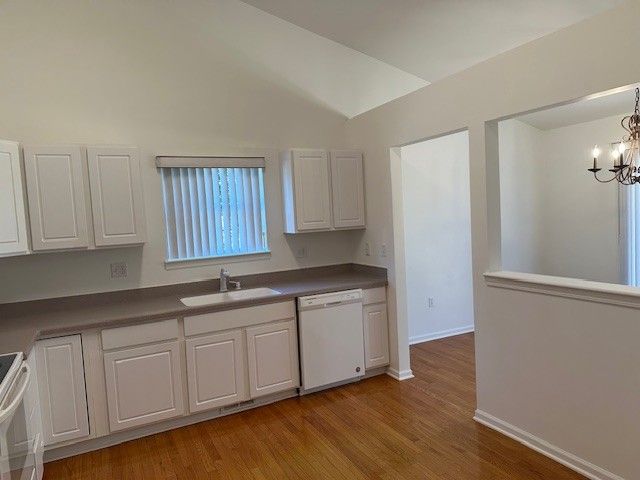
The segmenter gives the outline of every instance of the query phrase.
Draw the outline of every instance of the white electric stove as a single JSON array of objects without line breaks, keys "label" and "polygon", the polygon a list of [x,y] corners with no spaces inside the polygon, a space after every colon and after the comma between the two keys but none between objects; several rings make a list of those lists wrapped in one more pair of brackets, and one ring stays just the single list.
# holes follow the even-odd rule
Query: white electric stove
[{"label": "white electric stove", "polygon": [[[31,369],[25,360],[22,353],[0,355],[0,480],[41,480],[43,471],[42,458],[41,427],[37,401],[37,392],[33,394]],[[24,401],[31,387],[31,402]]]}]

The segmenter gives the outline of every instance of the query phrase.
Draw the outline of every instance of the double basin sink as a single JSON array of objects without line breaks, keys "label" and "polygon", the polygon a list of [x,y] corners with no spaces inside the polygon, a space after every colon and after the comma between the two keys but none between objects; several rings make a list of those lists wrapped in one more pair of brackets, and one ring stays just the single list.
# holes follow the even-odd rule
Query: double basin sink
[{"label": "double basin sink", "polygon": [[186,307],[194,307],[219,304],[236,301],[275,296],[282,294],[279,291],[268,288],[253,288],[251,289],[230,291],[196,296],[181,298],[179,299]]}]

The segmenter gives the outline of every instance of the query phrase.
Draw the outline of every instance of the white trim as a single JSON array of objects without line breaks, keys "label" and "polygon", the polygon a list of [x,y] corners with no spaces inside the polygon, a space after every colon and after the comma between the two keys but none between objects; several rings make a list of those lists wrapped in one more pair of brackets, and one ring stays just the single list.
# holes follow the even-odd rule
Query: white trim
[{"label": "white trim", "polygon": [[440,331],[427,334],[413,336],[409,338],[409,344],[412,345],[426,342],[439,339],[455,336],[472,332],[474,331],[474,325],[472,324],[461,327],[445,330]]},{"label": "white trim", "polygon": [[156,167],[159,168],[265,168],[265,157],[249,156],[228,157],[222,156],[156,156]]},{"label": "white trim", "polygon": [[212,257],[200,257],[188,259],[170,260],[165,260],[165,269],[169,270],[200,267],[202,266],[219,265],[230,263],[246,262],[253,261],[266,260],[271,258],[271,254],[270,250],[265,252],[261,252],[227,255]]},{"label": "white trim", "polygon": [[[410,371],[410,356],[408,340],[408,324],[406,270],[404,227],[404,216],[405,210],[403,206],[404,198],[403,193],[401,148],[395,147],[389,150],[389,168],[391,183],[392,211],[393,257],[393,261],[389,270],[388,309],[390,330],[389,339],[391,343],[396,343],[390,347],[390,362],[396,366],[395,372]],[[393,377],[400,380],[397,376],[391,375]]]},{"label": "white trim", "polygon": [[414,376],[411,370],[410,369],[399,371],[391,367],[387,369],[386,374],[399,381],[402,381],[414,378]]},{"label": "white trim", "polygon": [[551,276],[516,272],[499,271],[497,272],[488,272],[484,274],[486,284],[491,287],[501,288],[575,299],[599,303],[609,304],[632,308],[640,308],[640,288],[578,279]]},{"label": "white trim", "polygon": [[475,421],[507,436],[536,451],[581,474],[592,480],[624,480],[624,478],[619,476],[570,453],[565,451],[554,445],[521,429],[480,410],[476,410],[474,417]]}]

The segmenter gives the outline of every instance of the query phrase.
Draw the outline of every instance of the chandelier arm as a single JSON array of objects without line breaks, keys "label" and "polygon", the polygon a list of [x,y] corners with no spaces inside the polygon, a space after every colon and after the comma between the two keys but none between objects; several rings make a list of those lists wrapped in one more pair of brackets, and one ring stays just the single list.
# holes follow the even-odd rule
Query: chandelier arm
[{"label": "chandelier arm", "polygon": [[614,174],[613,178],[612,178],[608,180],[603,180],[598,177],[597,172],[594,172],[594,178],[600,183],[609,183],[617,179],[617,178]]},{"label": "chandelier arm", "polygon": [[634,113],[628,116],[623,117],[620,124],[627,134],[623,135],[621,142],[615,143],[611,145],[619,147],[619,158],[616,149],[613,150],[614,159],[613,168],[609,169],[612,174],[612,178],[607,179],[601,178],[597,174],[603,170],[597,166],[597,160],[600,150],[595,146],[593,152],[593,168],[589,168],[588,171],[592,172],[596,181],[600,183],[609,183],[615,181],[622,185],[630,186],[640,183],[640,165],[637,164],[640,152],[640,87],[635,89],[635,104]]}]

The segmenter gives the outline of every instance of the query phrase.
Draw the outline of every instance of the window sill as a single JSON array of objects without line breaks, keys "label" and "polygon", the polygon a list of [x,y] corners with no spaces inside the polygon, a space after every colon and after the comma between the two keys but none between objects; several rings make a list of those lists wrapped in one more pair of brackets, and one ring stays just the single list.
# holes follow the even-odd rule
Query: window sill
[{"label": "window sill", "polygon": [[635,287],[570,278],[506,271],[484,273],[485,283],[490,287],[500,288],[548,295],[569,298],[599,303],[616,305],[631,308],[640,309],[640,289]]},{"label": "window sill", "polygon": [[201,267],[206,266],[219,265],[223,265],[231,263],[247,262],[263,260],[271,258],[271,251],[264,252],[232,255],[214,257],[204,257],[180,260],[165,260],[165,269],[170,270]]}]

